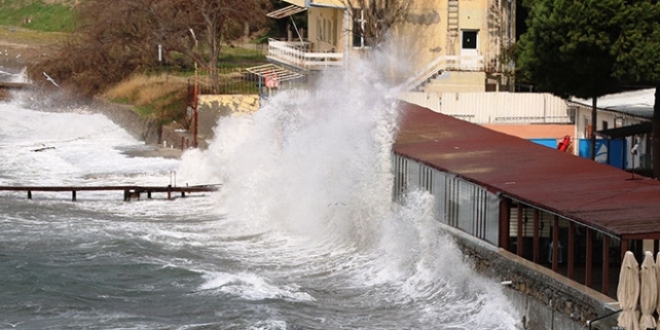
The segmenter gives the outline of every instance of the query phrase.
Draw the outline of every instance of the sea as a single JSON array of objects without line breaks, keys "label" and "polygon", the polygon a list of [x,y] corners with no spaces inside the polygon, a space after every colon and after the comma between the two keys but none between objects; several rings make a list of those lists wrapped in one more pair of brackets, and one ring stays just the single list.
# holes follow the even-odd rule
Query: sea
[{"label": "sea", "polygon": [[[383,329],[518,330],[520,316],[503,293],[501,284],[476,273],[451,236],[444,232],[432,215],[431,198],[425,191],[411,191],[402,204],[392,202],[391,150],[401,113],[394,96],[397,91],[383,83],[382,75],[374,67],[365,66],[348,72],[328,73],[315,82],[313,90],[283,90],[272,95],[257,113],[219,118],[207,150],[187,150],[180,159],[141,156],[140,151],[152,149],[88,106],[68,105],[50,101],[48,96],[16,92],[11,100],[0,101],[0,186],[53,185],[220,185],[220,191],[193,194],[168,200],[166,195],[154,193],[151,199],[123,201],[123,192],[78,192],[74,203],[69,192],[33,192],[29,201],[25,192],[0,192],[0,329]],[[24,81],[24,73],[0,69],[0,80]]]}]

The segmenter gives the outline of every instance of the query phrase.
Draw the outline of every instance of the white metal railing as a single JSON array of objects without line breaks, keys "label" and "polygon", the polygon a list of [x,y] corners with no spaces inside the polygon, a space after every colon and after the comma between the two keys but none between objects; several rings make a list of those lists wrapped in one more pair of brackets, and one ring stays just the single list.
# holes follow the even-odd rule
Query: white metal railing
[{"label": "white metal railing", "polygon": [[440,56],[426,66],[416,74],[404,82],[402,90],[411,90],[437,74],[439,74],[444,71],[482,71],[485,69],[484,60],[482,55],[474,55],[470,56]]},{"label": "white metal railing", "polygon": [[311,45],[309,42],[291,41],[280,41],[273,39],[269,39],[268,50],[268,58],[274,61],[306,70],[318,70],[333,67],[340,67],[344,65],[343,57],[343,53],[327,52],[321,52],[317,53],[311,52]]}]

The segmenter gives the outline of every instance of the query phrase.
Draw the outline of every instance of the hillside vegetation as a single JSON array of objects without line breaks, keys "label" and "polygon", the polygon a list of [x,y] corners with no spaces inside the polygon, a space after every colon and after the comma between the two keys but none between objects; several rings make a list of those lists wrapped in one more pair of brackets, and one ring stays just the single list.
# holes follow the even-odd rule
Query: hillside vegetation
[{"label": "hillside vegetation", "polygon": [[72,32],[75,25],[75,12],[71,9],[81,1],[79,0],[0,0],[0,25],[4,26],[25,28],[37,31],[50,32]]},{"label": "hillside vegetation", "polygon": [[[229,17],[224,28],[216,32],[222,37],[233,36],[231,40],[223,40],[215,61],[210,50],[219,45],[207,45],[206,26],[194,22],[204,22],[196,12],[204,8],[183,0],[155,0],[162,4],[179,4],[187,7],[191,17],[181,17],[177,6],[171,11],[161,10],[166,7],[143,8],[135,5],[140,1],[118,0],[0,0],[0,46],[9,47],[9,56],[0,57],[0,65],[14,64],[27,66],[30,79],[44,90],[54,91],[58,89],[43,78],[43,72],[55,79],[63,93],[56,94],[65,101],[83,101],[98,97],[114,102],[132,105],[134,110],[141,115],[157,118],[163,125],[175,121],[186,127],[191,124],[187,115],[188,91],[195,67],[199,66],[200,80],[210,81],[210,71],[215,73],[215,92],[256,92],[256,83],[242,78],[245,67],[263,64],[265,59],[264,51],[251,42],[244,48],[244,22],[252,21],[250,38],[259,37],[262,31],[269,32],[268,28],[262,29],[266,3],[261,0],[251,0],[254,6],[263,6],[259,15],[250,11],[249,20],[242,16]],[[158,44],[163,44],[163,61],[158,63]],[[171,25],[182,19],[190,20],[184,26]],[[192,24],[196,32],[191,34],[187,24]],[[246,6],[245,0],[231,0]],[[155,2],[145,1],[139,3],[146,4]],[[198,42],[199,47],[191,47]],[[219,15],[218,19],[227,19]]]}]

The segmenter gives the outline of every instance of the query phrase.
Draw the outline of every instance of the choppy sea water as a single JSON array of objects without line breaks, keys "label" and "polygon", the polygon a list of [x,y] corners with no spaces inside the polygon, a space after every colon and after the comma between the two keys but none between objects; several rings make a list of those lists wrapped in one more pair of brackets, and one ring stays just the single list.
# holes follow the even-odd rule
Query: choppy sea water
[{"label": "choppy sea water", "polygon": [[149,185],[223,183],[222,190],[169,201],[155,193],[152,200],[124,202],[122,192],[79,192],[74,204],[69,193],[34,193],[31,201],[22,193],[0,193],[0,328],[33,329],[482,329],[515,329],[518,317],[496,283],[478,276],[464,260],[452,239],[441,231],[430,215],[429,196],[422,192],[411,193],[404,208],[391,202],[390,150],[399,113],[388,87],[364,78],[378,76],[365,66],[354,76],[327,77],[320,82],[316,93],[278,93],[255,115],[221,119],[207,151],[187,151],[181,159],[128,157],[121,151],[145,147],[106,118],[86,109],[43,106],[28,95],[0,104],[0,185]]}]

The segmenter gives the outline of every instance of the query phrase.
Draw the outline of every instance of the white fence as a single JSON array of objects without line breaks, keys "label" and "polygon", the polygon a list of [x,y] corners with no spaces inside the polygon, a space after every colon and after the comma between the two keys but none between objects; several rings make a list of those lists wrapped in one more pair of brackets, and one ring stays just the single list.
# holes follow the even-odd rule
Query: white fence
[{"label": "white fence", "polygon": [[331,67],[340,67],[344,65],[342,53],[327,52],[321,53],[315,53],[307,51],[310,47],[309,43],[278,41],[270,38],[268,45],[268,53],[267,57],[272,60],[278,62],[306,70],[318,70]]},{"label": "white fence", "polygon": [[574,110],[569,107],[565,100],[548,93],[519,93],[497,92],[453,93],[436,93],[409,92],[400,94],[399,98],[407,102],[419,105],[437,112],[452,116],[460,119],[479,124],[516,123],[522,124],[535,123],[544,123],[567,124],[575,122]]}]

